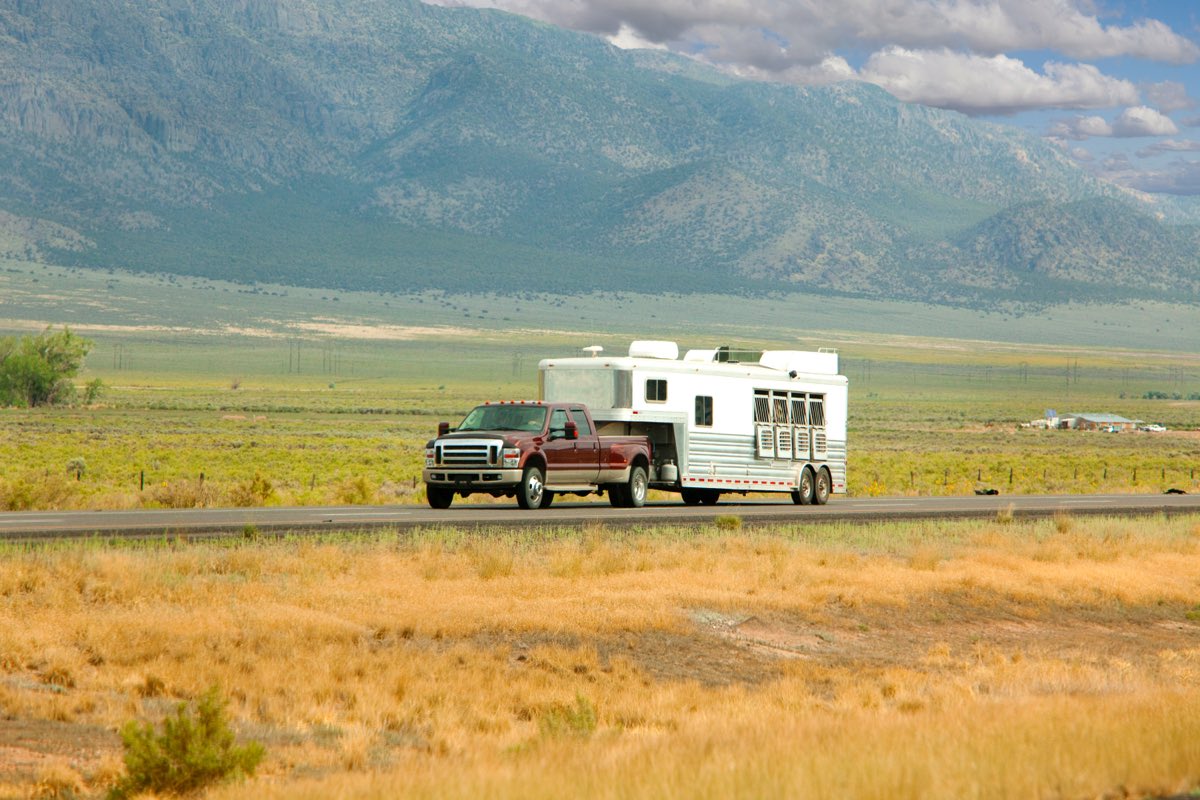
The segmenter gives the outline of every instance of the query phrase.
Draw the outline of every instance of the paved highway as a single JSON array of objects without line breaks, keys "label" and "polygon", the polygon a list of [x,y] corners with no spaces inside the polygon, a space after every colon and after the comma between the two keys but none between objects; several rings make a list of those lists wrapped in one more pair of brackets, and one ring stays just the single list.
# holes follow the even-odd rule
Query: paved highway
[{"label": "paved highway", "polygon": [[172,535],[205,536],[244,532],[249,525],[259,532],[324,531],[386,527],[400,529],[437,526],[476,527],[527,527],[601,522],[607,525],[699,524],[727,514],[738,515],[745,525],[756,525],[838,520],[868,521],[921,518],[991,518],[1010,508],[1015,517],[1052,515],[1059,512],[1081,515],[1107,515],[1200,513],[1200,495],[1153,495],[903,497],[899,498],[833,498],[826,507],[797,507],[789,501],[732,500],[713,506],[685,506],[676,502],[652,503],[641,509],[616,509],[600,502],[556,502],[552,508],[525,512],[512,503],[491,504],[460,502],[443,512],[422,506],[368,506],[57,512],[0,512],[0,539],[32,539],[90,536],[149,536]]}]

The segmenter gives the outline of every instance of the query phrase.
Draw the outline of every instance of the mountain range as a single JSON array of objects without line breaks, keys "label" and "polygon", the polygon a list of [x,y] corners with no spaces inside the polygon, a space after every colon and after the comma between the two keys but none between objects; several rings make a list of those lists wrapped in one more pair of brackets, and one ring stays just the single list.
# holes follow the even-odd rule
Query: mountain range
[{"label": "mountain range", "polygon": [[437,288],[461,291],[820,292],[976,306],[1070,300],[1200,299],[1200,224],[1188,207],[1100,182],[1042,139],[1008,127],[902,102],[866,83],[805,87],[740,80],[680,56],[615,48],[601,40],[493,10],[432,6],[406,0],[0,0],[0,160],[0,255],[54,263],[207,276],[222,279],[396,292]]}]

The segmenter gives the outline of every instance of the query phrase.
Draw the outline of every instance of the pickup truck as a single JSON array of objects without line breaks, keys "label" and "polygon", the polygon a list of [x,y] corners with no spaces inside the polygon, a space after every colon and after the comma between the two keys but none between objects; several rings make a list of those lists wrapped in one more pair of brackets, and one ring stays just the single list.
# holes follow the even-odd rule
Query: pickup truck
[{"label": "pickup truck", "polygon": [[453,431],[444,422],[439,425],[438,437],[426,443],[423,475],[429,505],[439,509],[449,508],[456,494],[465,497],[478,492],[496,497],[515,497],[521,509],[548,508],[557,493],[584,495],[606,492],[613,507],[640,507],[645,503],[652,460],[652,445],[645,436],[599,436],[589,411],[583,404],[522,401],[484,404],[474,408]]}]

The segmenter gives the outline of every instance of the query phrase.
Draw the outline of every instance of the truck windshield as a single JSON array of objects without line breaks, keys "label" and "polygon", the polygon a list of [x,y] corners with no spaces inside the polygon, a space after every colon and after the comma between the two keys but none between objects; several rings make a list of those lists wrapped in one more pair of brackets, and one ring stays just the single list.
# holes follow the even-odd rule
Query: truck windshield
[{"label": "truck windshield", "polygon": [[508,405],[506,406],[479,406],[472,410],[458,427],[456,431],[507,431],[540,432],[544,429],[547,411],[546,407],[532,406]]}]

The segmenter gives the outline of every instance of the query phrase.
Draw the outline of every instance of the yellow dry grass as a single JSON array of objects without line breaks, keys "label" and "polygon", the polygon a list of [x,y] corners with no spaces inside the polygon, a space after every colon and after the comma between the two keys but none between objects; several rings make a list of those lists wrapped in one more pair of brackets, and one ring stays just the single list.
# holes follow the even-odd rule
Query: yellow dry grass
[{"label": "yellow dry grass", "polygon": [[37,768],[17,769],[0,730],[0,792],[34,797],[55,787],[98,792],[113,778],[116,746],[69,748],[72,732],[114,730],[129,718],[154,719],[215,683],[224,688],[238,732],[264,742],[269,756],[253,783],[220,788],[213,797],[878,797],[901,798],[1154,796],[1200,788],[1200,521],[1057,519],[1038,522],[792,527],[775,530],[655,529],[640,532],[548,530],[526,535],[445,530],[320,541],[182,543],[115,549],[92,544],[8,551],[0,561],[0,716],[55,738],[58,746],[20,751]]}]

